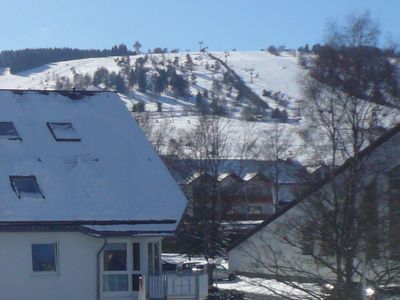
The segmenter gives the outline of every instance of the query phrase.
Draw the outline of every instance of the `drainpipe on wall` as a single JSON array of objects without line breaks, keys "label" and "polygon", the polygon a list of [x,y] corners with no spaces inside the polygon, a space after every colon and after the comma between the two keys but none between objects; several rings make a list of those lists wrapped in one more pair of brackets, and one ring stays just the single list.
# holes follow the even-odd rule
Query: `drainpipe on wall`
[{"label": "drainpipe on wall", "polygon": [[101,274],[100,267],[100,257],[102,252],[106,246],[107,244],[107,239],[103,237],[103,244],[99,251],[97,252],[96,263],[96,270],[97,274],[96,279],[96,298],[97,300],[101,300],[101,288],[100,284],[101,278],[100,279]]}]

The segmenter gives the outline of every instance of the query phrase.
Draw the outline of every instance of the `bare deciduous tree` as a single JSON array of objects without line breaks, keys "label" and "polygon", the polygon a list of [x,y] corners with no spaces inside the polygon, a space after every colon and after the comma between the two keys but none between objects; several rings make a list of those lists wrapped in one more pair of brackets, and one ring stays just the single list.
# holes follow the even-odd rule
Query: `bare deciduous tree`
[{"label": "bare deciduous tree", "polygon": [[369,11],[365,11],[364,13],[360,14],[351,14],[347,16],[347,21],[341,26],[334,22],[330,22],[328,25],[326,38],[328,43],[333,46],[364,47],[376,47],[377,45],[380,34],[380,29],[378,23],[372,19]]},{"label": "bare deciduous tree", "polygon": [[[182,151],[184,162],[186,158],[187,164],[181,167],[191,170],[196,176],[196,182],[193,186],[191,206],[191,214],[186,216],[178,235],[182,243],[191,245],[191,251],[200,251],[207,261],[214,259],[223,253],[226,243],[222,223],[230,206],[225,197],[221,197],[221,193],[218,179],[228,156],[230,131],[231,127],[230,122],[219,118],[202,115],[199,119],[198,124],[191,130],[184,131],[183,136],[184,150]],[[209,277],[212,282],[213,269],[213,265],[209,265]]]},{"label": "bare deciduous tree", "polygon": [[[221,184],[221,176],[231,168],[240,169],[241,165],[237,166],[231,165],[231,155],[234,148],[239,152],[238,160],[244,159],[254,151],[256,137],[252,132],[254,128],[251,124],[242,129],[242,134],[235,133],[230,120],[208,115],[201,115],[193,129],[184,130],[181,136],[181,149],[175,149],[174,153],[179,155],[180,159],[178,163],[180,163],[178,172],[188,175],[194,175],[188,184],[191,201],[188,206],[189,210],[177,232],[178,242],[182,246],[181,251],[188,254],[200,253],[208,260],[212,260],[225,254],[228,238],[224,223],[229,219],[228,215],[236,198],[235,194],[239,188],[239,184],[232,183],[225,185]],[[209,268],[211,281],[213,264]]]},{"label": "bare deciduous tree", "polygon": [[135,118],[139,125],[140,126],[158,154],[164,154],[163,151],[166,151],[168,142],[172,135],[174,129],[168,121],[162,119],[159,121],[156,119],[151,118],[149,112],[135,112]]},{"label": "bare deciduous tree", "polygon": [[[346,300],[359,298],[354,282],[366,282],[376,288],[400,280],[400,264],[396,253],[400,248],[399,238],[394,237],[394,231],[398,229],[400,205],[392,199],[400,194],[391,181],[398,177],[400,161],[396,159],[398,151],[396,142],[370,151],[363,150],[368,145],[375,130],[382,127],[385,108],[376,103],[388,103],[385,99],[389,97],[396,98],[399,84],[389,60],[378,50],[370,50],[378,38],[379,31],[367,13],[347,19],[346,24],[338,31],[331,32],[342,47],[325,47],[314,59],[307,78],[303,80],[306,120],[302,136],[314,163],[322,167],[324,180],[313,184],[318,186],[314,190],[274,222],[267,226],[264,232],[247,253],[257,268],[285,283],[306,293],[308,299],[321,299],[321,291],[313,285],[309,286],[297,283],[302,280],[318,284],[330,282],[336,287],[329,299]],[[298,299],[295,295],[285,294],[287,299]]]},{"label": "bare deciduous tree", "polygon": [[274,161],[274,168],[269,169],[270,173],[269,176],[273,181],[273,185],[274,205],[275,211],[278,209],[280,200],[280,183],[282,179],[281,168],[282,170],[282,160],[286,159],[291,158],[291,151],[293,147],[293,133],[289,130],[282,123],[275,122],[271,127],[264,132],[262,144],[262,150],[264,159]]}]

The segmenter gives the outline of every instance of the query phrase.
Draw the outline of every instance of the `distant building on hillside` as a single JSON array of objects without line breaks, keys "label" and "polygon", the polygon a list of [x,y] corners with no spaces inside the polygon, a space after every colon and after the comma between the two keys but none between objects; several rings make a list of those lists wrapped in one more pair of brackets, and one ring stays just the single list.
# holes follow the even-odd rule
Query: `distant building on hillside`
[{"label": "distant building on hillside", "polygon": [[[256,160],[240,160],[231,159],[222,161],[217,180],[219,196],[231,205],[227,214],[227,218],[231,220],[259,220],[273,214],[275,211],[293,201],[298,193],[308,184],[309,175],[305,167],[298,162],[293,160],[266,161]],[[198,172],[197,164],[196,160],[181,160],[174,157],[163,157],[163,158],[172,174],[179,184],[189,200],[187,211],[188,215],[192,214],[191,205],[198,197],[204,197],[207,187],[215,181],[210,173]]]}]

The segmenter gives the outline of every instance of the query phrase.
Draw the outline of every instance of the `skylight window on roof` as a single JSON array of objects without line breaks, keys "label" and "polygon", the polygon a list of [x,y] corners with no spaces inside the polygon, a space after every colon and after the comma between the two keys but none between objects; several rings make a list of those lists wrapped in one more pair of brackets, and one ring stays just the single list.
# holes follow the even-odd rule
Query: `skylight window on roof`
[{"label": "skylight window on roof", "polygon": [[43,199],[45,198],[36,180],[36,177],[32,175],[28,176],[10,176],[10,180],[11,186],[14,191],[18,197],[19,198],[25,197]]},{"label": "skylight window on roof", "polygon": [[81,140],[78,134],[75,130],[71,123],[54,123],[48,122],[47,125],[55,140],[61,142],[77,142],[81,141]]},{"label": "skylight window on roof", "polygon": [[0,139],[18,140],[22,140],[19,135],[13,123],[14,122],[0,122]]}]

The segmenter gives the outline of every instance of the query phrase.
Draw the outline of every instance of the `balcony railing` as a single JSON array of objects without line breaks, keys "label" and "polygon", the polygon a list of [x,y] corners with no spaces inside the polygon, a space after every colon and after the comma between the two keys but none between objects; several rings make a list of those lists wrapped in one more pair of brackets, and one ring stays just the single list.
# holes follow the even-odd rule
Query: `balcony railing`
[{"label": "balcony railing", "polygon": [[208,292],[208,277],[207,273],[199,272],[200,273],[192,272],[168,272],[160,274],[144,276],[145,285],[147,290],[144,294],[147,295],[148,300],[164,299],[173,300],[202,300],[207,298]]}]

